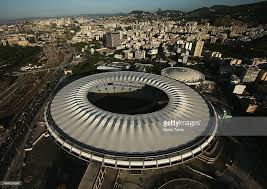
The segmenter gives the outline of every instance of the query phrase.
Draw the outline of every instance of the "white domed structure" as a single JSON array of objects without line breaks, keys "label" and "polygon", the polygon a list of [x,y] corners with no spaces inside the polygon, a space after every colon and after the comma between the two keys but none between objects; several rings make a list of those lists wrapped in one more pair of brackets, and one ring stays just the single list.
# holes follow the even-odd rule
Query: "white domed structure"
[{"label": "white domed structure", "polygon": [[169,67],[162,70],[161,75],[165,76],[184,83],[188,85],[198,85],[205,80],[205,76],[200,72],[196,70],[188,68],[182,67]]}]

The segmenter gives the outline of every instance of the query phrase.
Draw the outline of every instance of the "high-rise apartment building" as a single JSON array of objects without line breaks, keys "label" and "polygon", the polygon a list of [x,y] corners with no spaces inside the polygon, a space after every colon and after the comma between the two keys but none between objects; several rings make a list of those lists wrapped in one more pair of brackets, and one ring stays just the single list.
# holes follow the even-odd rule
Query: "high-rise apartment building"
[{"label": "high-rise apartment building", "polygon": [[201,56],[204,45],[204,41],[202,41],[198,40],[196,43],[194,52],[194,56],[196,57],[200,57]]},{"label": "high-rise apartment building", "polygon": [[267,71],[265,70],[261,70],[261,71],[258,76],[258,80],[263,81],[267,81]]},{"label": "high-rise apartment building", "polygon": [[110,48],[116,47],[120,45],[121,44],[120,39],[120,32],[117,32],[113,31],[111,32],[107,32],[106,37],[106,46]]},{"label": "high-rise apartment building", "polygon": [[246,67],[241,67],[240,76],[239,76],[242,82],[247,83],[254,82],[258,76],[261,70],[258,67],[254,66],[248,66]]}]

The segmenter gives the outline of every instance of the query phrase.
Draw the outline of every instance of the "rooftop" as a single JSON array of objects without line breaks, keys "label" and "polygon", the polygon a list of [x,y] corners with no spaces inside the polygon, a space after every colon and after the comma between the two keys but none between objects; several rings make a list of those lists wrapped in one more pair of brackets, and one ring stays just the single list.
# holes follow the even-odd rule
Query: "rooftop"
[{"label": "rooftop", "polygon": [[[138,166],[142,167],[146,165],[155,166],[168,163],[192,156],[192,154],[200,152],[213,140],[217,125],[217,119],[213,107],[201,96],[191,88],[181,83],[178,83],[171,79],[157,75],[137,72],[112,72],[93,75],[82,78],[71,83],[60,90],[48,104],[45,114],[46,124],[49,131],[55,140],[76,155],[84,159],[93,159],[99,161],[103,161],[109,164],[130,167]],[[163,129],[166,121],[199,121],[201,122],[195,128],[184,125],[184,132],[167,132]],[[100,105],[102,101],[107,106]],[[104,101],[108,96],[109,101]],[[124,101],[124,105],[119,103]]]},{"label": "rooftop", "polygon": [[188,68],[182,67],[170,67],[162,70],[161,74],[164,76],[171,78],[184,83],[188,85],[196,85],[205,80],[205,76],[200,72],[196,70]]}]

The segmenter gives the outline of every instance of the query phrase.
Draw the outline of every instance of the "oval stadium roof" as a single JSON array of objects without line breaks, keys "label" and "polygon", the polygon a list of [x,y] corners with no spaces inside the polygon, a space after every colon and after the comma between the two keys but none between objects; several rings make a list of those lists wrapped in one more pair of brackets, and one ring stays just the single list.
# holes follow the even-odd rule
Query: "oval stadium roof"
[{"label": "oval stadium roof", "polygon": [[[45,122],[51,135],[59,145],[69,152],[78,157],[87,161],[94,160],[102,162],[106,165],[119,168],[132,169],[155,168],[180,163],[188,159],[193,158],[196,154],[200,153],[213,141],[217,127],[217,117],[215,111],[209,102],[192,89],[184,84],[169,78],[152,74],[137,72],[109,72],[88,76],[77,80],[69,84],[60,90],[49,102],[45,111]],[[135,88],[142,88],[145,84],[158,89],[166,94],[169,100],[165,107],[154,112],[132,115],[115,113],[101,109],[88,100],[88,92],[97,92],[106,94],[130,92]],[[170,132],[168,129],[176,129],[184,126],[184,130]],[[194,127],[190,127],[187,122],[191,120],[190,124],[200,122]]]},{"label": "oval stadium roof", "polygon": [[205,80],[205,76],[200,72],[196,70],[188,68],[182,67],[169,67],[162,70],[161,75],[177,80],[184,83],[188,85],[197,85],[201,83],[201,82]]}]

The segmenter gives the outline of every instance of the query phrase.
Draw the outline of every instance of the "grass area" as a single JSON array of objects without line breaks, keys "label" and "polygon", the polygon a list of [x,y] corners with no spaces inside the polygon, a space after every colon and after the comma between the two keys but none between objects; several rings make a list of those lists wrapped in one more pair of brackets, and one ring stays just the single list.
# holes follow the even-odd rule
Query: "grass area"
[{"label": "grass area", "polygon": [[93,40],[93,41],[89,43],[83,42],[79,42],[71,45],[77,53],[81,53],[83,48],[85,48],[85,46],[86,46],[90,47],[91,45],[94,49],[98,49],[102,47],[100,42],[95,40]]},{"label": "grass area", "polygon": [[77,74],[90,73],[96,73],[96,67],[98,67],[94,64],[96,64],[105,58],[105,56],[97,52],[94,52],[94,54],[91,54],[89,51],[87,55],[86,54],[86,59],[85,61],[80,63],[72,68],[72,70],[73,74]]},{"label": "grass area", "polygon": [[70,45],[74,48],[75,52],[80,53],[81,53],[82,49],[86,47],[84,46],[89,46],[89,43],[81,42],[77,43]]},{"label": "grass area", "polygon": [[16,70],[23,66],[27,65],[28,64],[33,64],[37,62],[39,57],[38,57],[41,51],[41,48],[39,47],[32,47],[12,46],[0,46],[0,66],[4,66],[0,69],[0,72],[4,72],[3,73],[7,72],[11,72]]}]

